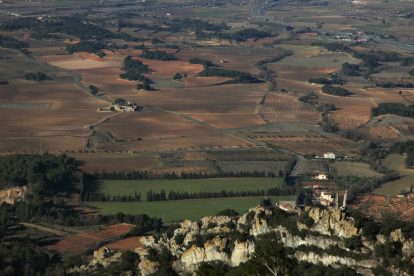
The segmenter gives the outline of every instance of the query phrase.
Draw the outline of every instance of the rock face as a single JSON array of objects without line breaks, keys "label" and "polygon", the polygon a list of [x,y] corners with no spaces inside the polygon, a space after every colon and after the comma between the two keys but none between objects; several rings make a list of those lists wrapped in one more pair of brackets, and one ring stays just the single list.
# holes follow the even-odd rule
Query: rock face
[{"label": "rock face", "polygon": [[[172,267],[178,274],[183,275],[194,272],[202,262],[219,261],[232,267],[238,266],[242,263],[248,261],[254,254],[256,241],[270,236],[277,239],[287,247],[293,248],[294,255],[299,261],[303,260],[316,264],[320,262],[325,265],[337,266],[342,265],[350,266],[365,275],[370,275],[370,268],[375,267],[381,262],[371,258],[369,254],[365,254],[359,260],[349,257],[339,256],[337,252],[351,251],[345,247],[344,238],[361,235],[361,231],[354,227],[354,220],[348,217],[345,211],[338,208],[312,208],[308,214],[315,223],[310,227],[298,222],[297,227],[301,234],[296,231],[291,233],[285,228],[274,221],[272,210],[258,207],[251,209],[239,218],[232,218],[223,216],[217,217],[205,217],[196,223],[188,220],[181,223],[179,228],[175,230],[173,236],[165,234],[157,237],[142,237],[141,241],[146,248],[138,248],[134,251],[141,257],[138,268],[143,276],[149,275],[157,270],[159,263],[148,261],[149,247],[157,251],[167,250],[177,258]],[[110,251],[106,247],[94,252],[95,257],[88,267],[83,266],[73,271],[80,271],[87,270],[98,263],[106,266],[112,261],[120,259],[120,252],[108,258],[104,258]],[[408,253],[414,251],[414,241],[406,240],[399,229],[390,234],[390,240],[402,242],[403,246],[403,251]],[[376,243],[362,238],[363,247],[360,253],[371,253]],[[377,243],[386,243],[386,238],[378,234]],[[315,252],[309,251],[309,248],[319,248]],[[325,252],[336,252],[335,255],[330,255]],[[346,256],[356,256],[352,253]]]},{"label": "rock face", "polygon": [[[346,238],[352,237],[354,235],[361,235],[357,228],[354,227],[354,220],[351,218],[346,218],[346,213],[341,210],[342,209],[336,208],[325,209],[317,208],[312,208],[309,212],[309,216],[315,221],[315,225],[311,229],[325,235],[333,235]],[[299,229],[304,228],[308,228],[304,225],[298,225]]]}]

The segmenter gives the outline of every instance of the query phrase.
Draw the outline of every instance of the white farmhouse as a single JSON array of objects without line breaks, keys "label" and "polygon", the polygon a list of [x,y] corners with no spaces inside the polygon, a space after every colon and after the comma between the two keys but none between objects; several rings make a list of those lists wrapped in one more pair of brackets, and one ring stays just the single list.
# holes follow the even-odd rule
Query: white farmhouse
[{"label": "white farmhouse", "polygon": [[334,153],[332,152],[328,153],[325,153],[324,156],[325,159],[335,159],[336,157]]}]

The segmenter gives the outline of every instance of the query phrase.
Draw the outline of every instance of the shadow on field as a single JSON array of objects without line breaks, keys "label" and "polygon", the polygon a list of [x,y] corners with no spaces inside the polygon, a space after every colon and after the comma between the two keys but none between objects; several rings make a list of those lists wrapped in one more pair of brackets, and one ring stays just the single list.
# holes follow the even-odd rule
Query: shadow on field
[{"label": "shadow on field", "polygon": [[86,178],[85,181],[84,186],[85,184],[85,190],[89,192],[89,193],[93,193],[99,191],[103,184],[102,180],[98,180],[90,177],[91,178]]}]

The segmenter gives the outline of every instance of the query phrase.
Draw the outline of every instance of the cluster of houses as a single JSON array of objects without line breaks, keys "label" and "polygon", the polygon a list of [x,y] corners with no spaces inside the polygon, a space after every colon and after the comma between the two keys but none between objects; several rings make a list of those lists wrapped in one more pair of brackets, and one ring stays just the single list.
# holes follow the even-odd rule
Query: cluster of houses
[{"label": "cluster of houses", "polygon": [[100,107],[98,110],[98,112],[108,112],[119,111],[132,112],[139,111],[139,106],[134,104],[131,104],[131,102],[125,102],[127,103],[120,104],[116,104],[104,107]]},{"label": "cluster of houses", "polygon": [[24,195],[27,190],[27,186],[22,186],[24,187],[12,188],[6,190],[0,191],[0,206],[2,203],[15,204],[15,202],[21,201],[24,197]]}]

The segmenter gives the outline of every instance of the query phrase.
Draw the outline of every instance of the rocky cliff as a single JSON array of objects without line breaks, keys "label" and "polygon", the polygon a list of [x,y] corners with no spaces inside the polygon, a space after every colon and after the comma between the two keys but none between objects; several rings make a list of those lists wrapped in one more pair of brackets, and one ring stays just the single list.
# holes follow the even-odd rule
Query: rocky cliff
[{"label": "rocky cliff", "polygon": [[[315,207],[300,217],[287,214],[277,208],[268,208],[256,207],[239,217],[214,216],[206,217],[196,222],[187,220],[179,224],[174,231],[157,236],[142,237],[141,241],[145,247],[134,250],[141,257],[137,268],[144,276],[153,273],[161,264],[150,257],[150,251],[160,254],[165,251],[173,256],[172,269],[180,275],[194,272],[202,262],[219,261],[231,267],[235,267],[248,260],[253,256],[256,243],[268,239],[283,243],[298,260],[303,260],[315,264],[321,263],[326,266],[334,266],[345,265],[352,268],[365,275],[371,275],[371,269],[381,264],[380,260],[374,258],[373,252],[375,244],[383,244],[390,240],[401,243],[403,252],[410,253],[414,248],[414,242],[410,240],[405,240],[401,230],[394,231],[388,238],[377,234],[377,241],[369,241],[361,236],[361,229],[357,229],[353,218],[349,217],[346,211],[339,208],[323,208]],[[89,267],[99,264],[105,266],[112,260],[119,259],[119,255],[113,255],[109,261],[103,257],[107,252],[103,250],[96,252],[94,260],[90,263]],[[350,250],[345,241],[353,236],[360,237],[361,247],[357,250]],[[85,270],[86,266],[77,270]]]}]

